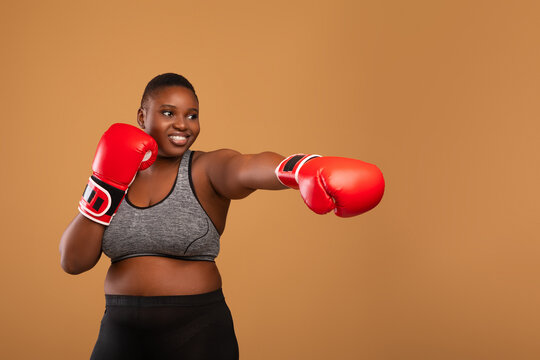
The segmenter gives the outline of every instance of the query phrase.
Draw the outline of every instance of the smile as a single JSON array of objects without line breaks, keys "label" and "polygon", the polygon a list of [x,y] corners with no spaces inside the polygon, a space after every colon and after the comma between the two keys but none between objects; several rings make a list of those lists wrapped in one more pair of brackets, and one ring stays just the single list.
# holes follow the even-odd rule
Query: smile
[{"label": "smile", "polygon": [[181,146],[186,144],[187,142],[187,137],[178,135],[169,135],[168,137],[172,144],[173,143],[175,145]]}]

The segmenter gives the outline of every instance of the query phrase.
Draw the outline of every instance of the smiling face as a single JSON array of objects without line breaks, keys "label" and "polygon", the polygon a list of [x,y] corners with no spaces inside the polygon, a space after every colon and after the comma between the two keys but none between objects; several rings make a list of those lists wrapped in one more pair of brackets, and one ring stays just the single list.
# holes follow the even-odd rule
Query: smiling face
[{"label": "smiling face", "polygon": [[165,157],[177,157],[182,156],[187,149],[192,145],[200,132],[199,117],[199,108],[198,101],[194,94],[190,89],[180,86],[169,86],[158,89],[150,95],[138,111],[137,120],[142,129],[156,140],[159,149],[158,156]]}]

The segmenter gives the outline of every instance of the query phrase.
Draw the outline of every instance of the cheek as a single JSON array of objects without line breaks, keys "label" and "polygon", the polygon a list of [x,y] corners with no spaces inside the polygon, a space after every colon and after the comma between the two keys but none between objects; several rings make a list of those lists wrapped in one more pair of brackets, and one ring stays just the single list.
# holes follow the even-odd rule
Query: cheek
[{"label": "cheek", "polygon": [[162,124],[158,122],[153,122],[149,127],[150,134],[151,133],[157,135],[162,134],[165,128],[166,127]]},{"label": "cheek", "polygon": [[198,121],[197,123],[193,125],[192,130],[193,132],[198,134],[200,131],[200,124]]}]

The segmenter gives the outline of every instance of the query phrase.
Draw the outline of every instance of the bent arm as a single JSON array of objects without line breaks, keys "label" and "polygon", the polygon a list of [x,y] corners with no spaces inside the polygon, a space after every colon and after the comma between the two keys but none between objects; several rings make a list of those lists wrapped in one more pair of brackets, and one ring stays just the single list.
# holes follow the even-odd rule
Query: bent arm
[{"label": "bent arm", "polygon": [[207,164],[206,169],[209,178],[212,185],[217,192],[228,199],[239,199],[247,196],[257,189],[276,190],[287,189],[278,179],[275,173],[275,169],[285,157],[273,152],[264,152],[257,154],[241,154],[235,150],[223,149],[209,153],[209,160]]},{"label": "bent arm", "polygon": [[61,237],[59,249],[61,254],[61,266],[65,272],[75,275],[89,270],[95,266],[101,255],[102,238],[106,226],[90,220],[79,213],[68,226]]}]

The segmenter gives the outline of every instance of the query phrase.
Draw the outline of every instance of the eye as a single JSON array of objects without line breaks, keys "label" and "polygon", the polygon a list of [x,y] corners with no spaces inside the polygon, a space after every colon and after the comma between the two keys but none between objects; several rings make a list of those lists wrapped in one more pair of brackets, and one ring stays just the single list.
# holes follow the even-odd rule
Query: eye
[{"label": "eye", "polygon": [[190,114],[189,116],[188,114],[188,119],[193,120],[199,119],[198,118],[198,114]]},{"label": "eye", "polygon": [[160,113],[163,114],[165,116],[169,117],[173,116],[173,112],[168,110],[165,110]]}]

